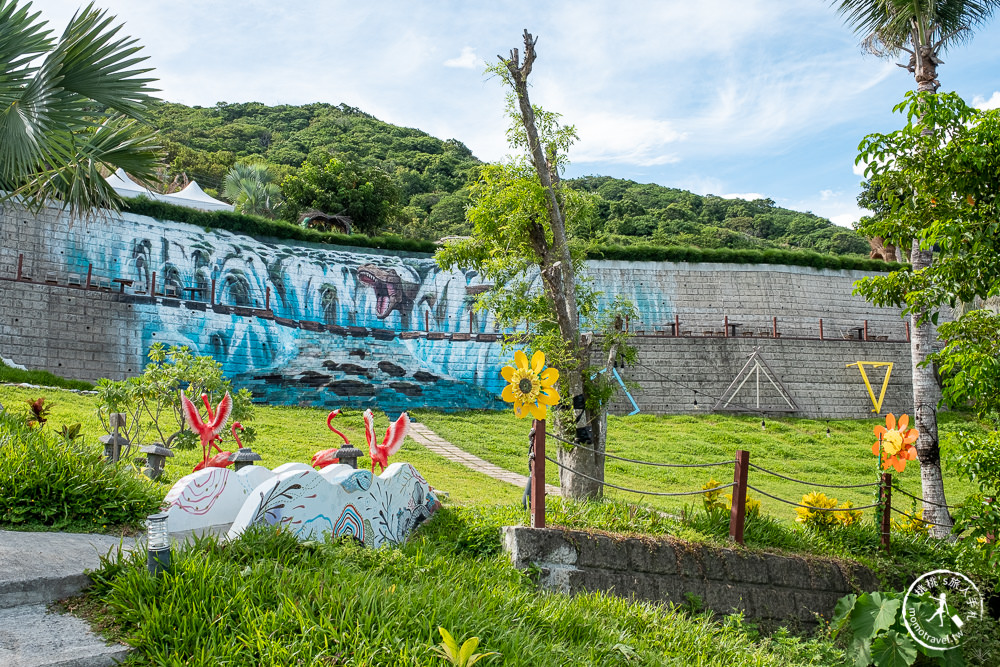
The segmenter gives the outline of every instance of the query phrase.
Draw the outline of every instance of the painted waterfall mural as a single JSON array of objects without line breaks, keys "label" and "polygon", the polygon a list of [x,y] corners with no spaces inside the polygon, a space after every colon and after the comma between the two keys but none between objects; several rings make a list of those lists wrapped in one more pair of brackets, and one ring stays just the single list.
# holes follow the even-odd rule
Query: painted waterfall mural
[{"label": "painted waterfall mural", "polygon": [[[58,212],[39,226],[38,237],[58,238],[58,243],[45,243],[42,260],[71,273],[87,275],[119,292],[110,280],[129,281],[118,298],[131,304],[141,333],[142,356],[155,343],[186,346],[196,353],[213,355],[237,385],[251,389],[259,400],[277,404],[372,407],[392,413],[423,406],[445,409],[501,408],[501,344],[492,315],[472,309],[477,295],[490,288],[475,271],[442,271],[429,256],[366,249],[264,240],[126,213],[79,220]],[[653,319],[671,318],[666,301],[644,305]],[[613,288],[643,289],[628,281]]]}]

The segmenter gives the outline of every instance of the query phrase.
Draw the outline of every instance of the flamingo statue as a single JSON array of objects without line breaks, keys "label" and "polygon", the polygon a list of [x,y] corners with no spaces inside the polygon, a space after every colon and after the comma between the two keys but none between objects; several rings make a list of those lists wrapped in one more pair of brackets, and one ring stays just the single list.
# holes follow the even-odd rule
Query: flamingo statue
[{"label": "flamingo statue", "polygon": [[[316,453],[311,459],[311,463],[314,468],[320,469],[333,464],[339,463],[339,459],[335,456],[339,448],[330,448]],[[332,420],[341,414],[341,409],[335,409],[329,413],[327,420],[327,425],[329,429],[341,437],[345,444],[349,446],[348,438],[341,432],[332,426]]]},{"label": "flamingo statue", "polygon": [[374,426],[373,412],[369,409],[364,412],[365,433],[372,462],[372,472],[374,476],[375,464],[380,465],[380,474],[388,464],[388,457],[398,452],[402,445],[409,426],[409,419],[406,412],[401,413],[400,417],[388,427],[386,434],[381,445],[377,444]]},{"label": "flamingo statue", "polygon": [[[208,422],[203,421],[195,405],[182,391],[181,396],[182,410],[186,421],[190,428],[199,435],[203,449],[203,460],[194,467],[194,471],[209,467],[225,467],[228,463],[229,452],[222,452],[215,441],[221,439],[220,434],[232,411],[232,400],[228,391],[214,412],[209,402],[207,394],[200,395],[208,413]],[[209,454],[213,446],[220,453],[210,459]],[[221,457],[225,453],[225,460]]]}]

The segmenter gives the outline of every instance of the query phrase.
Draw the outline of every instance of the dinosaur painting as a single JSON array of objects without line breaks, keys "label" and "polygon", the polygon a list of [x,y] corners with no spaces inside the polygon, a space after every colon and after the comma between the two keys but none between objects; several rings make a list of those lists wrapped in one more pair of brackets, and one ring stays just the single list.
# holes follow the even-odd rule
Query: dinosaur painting
[{"label": "dinosaur painting", "polygon": [[393,310],[398,310],[402,316],[409,317],[412,313],[414,299],[419,288],[418,284],[411,282],[403,281],[394,269],[382,269],[372,264],[366,264],[358,268],[357,272],[359,283],[374,290],[376,297],[376,316],[380,319],[386,319]]}]

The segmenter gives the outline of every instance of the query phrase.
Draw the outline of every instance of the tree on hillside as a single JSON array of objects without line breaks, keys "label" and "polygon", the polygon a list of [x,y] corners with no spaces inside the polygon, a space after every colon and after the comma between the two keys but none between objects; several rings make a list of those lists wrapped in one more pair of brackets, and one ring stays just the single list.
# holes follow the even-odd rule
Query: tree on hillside
[{"label": "tree on hillside", "polygon": [[110,15],[89,5],[75,14],[62,34],[56,39],[27,2],[0,0],[0,202],[17,198],[30,208],[41,207],[48,199],[58,199],[75,212],[101,207],[115,207],[120,199],[100,175],[121,168],[141,181],[153,179],[159,156],[156,134],[145,122],[147,106],[152,100],[148,68],[137,67],[145,60],[135,39],[119,35],[121,28]]},{"label": "tree on hillside", "polygon": [[234,205],[234,209],[239,213],[264,216],[273,218],[283,205],[280,188],[274,181],[273,175],[265,163],[236,163],[224,179],[222,195]]},{"label": "tree on hillside", "polygon": [[[880,57],[895,57],[902,51],[910,54],[909,62],[904,67],[914,75],[918,92],[933,93],[938,89],[937,66],[941,64],[940,54],[950,45],[971,38],[973,28],[985,23],[1000,4],[1000,0],[840,0],[838,10],[861,37],[863,46]],[[934,342],[933,330],[927,311],[909,308],[911,315],[911,354],[915,425],[919,432],[917,447],[921,465],[923,494],[928,503],[943,503],[945,496],[941,474],[936,409],[939,393],[932,366],[926,363]],[[904,228],[895,225],[885,234],[876,234],[899,245],[906,240],[911,240],[910,259],[916,275],[933,265],[932,242],[918,234],[907,235]],[[948,533],[951,519],[947,512],[926,503],[925,513],[946,527],[932,527],[932,534],[943,536]],[[923,128],[930,133],[930,125]]]},{"label": "tree on hillside", "polygon": [[[448,243],[438,255],[438,263],[446,268],[473,267],[498,286],[478,301],[494,313],[501,327],[531,321],[530,347],[545,352],[550,364],[558,369],[563,403],[551,412],[562,439],[576,444],[558,449],[562,495],[574,499],[599,498],[603,490],[606,407],[612,391],[607,376],[589,365],[594,334],[581,334],[581,316],[597,322],[596,295],[576,276],[582,253],[573,251],[567,230],[577,219],[592,216],[591,196],[564,186],[559,174],[565,164],[565,153],[576,136],[574,127],[559,124],[559,116],[531,105],[526,84],[536,57],[534,38],[525,30],[523,62],[516,48],[492,70],[514,91],[508,98],[513,124],[507,135],[512,147],[524,153],[510,163],[484,166],[472,191],[472,205],[467,215],[474,228],[469,240]],[[601,368],[607,371],[620,353],[635,354],[625,344],[624,320],[635,309],[618,299],[603,319],[605,326],[602,351],[593,350]],[[576,412],[586,416],[578,427]]]},{"label": "tree on hillside", "polygon": [[314,209],[329,215],[341,215],[350,218],[354,230],[367,234],[375,234],[385,227],[399,209],[399,191],[386,173],[377,167],[365,167],[333,157],[326,160],[307,161],[299,170],[282,181],[281,190],[286,202],[281,215],[286,219],[294,222],[304,210]]}]

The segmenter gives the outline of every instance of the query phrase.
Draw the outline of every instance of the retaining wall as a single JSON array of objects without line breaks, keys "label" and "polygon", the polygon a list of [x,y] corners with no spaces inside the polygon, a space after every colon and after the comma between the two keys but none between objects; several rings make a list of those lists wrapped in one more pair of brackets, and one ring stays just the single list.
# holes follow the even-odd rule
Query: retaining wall
[{"label": "retaining wall", "polygon": [[672,539],[630,538],[558,529],[536,529],[524,527],[504,527],[505,548],[516,568],[525,569],[532,565],[540,567],[539,584],[546,589],[567,594],[598,591],[655,602],[691,604],[695,595],[705,609],[722,614],[741,612],[746,616],[774,624],[785,623],[808,625],[816,623],[816,615],[831,619],[837,600],[849,593],[879,589],[879,581],[871,571],[857,564],[821,559],[749,553],[745,550],[710,547]]},{"label": "retaining wall", "polygon": [[[442,271],[428,255],[259,239],[131,214],[102,214],[79,220],[51,207],[35,215],[0,206],[0,356],[77,379],[118,378],[137,373],[153,343],[185,345],[198,354],[212,354],[239,386],[247,386],[264,402],[306,405],[376,407],[392,411],[415,407],[457,409],[502,407],[499,369],[505,357],[492,315],[474,312],[475,296],[490,286],[474,271]],[[828,338],[868,322],[871,335],[906,340],[898,310],[874,308],[850,292],[863,273],[800,267],[594,261],[585,267],[605,302],[620,294],[635,301],[641,316],[631,323],[643,366],[623,370],[623,375],[643,386],[635,398],[644,412],[690,412],[696,390],[707,396],[696,409],[709,408],[737,374],[755,344],[800,406],[799,416],[868,416],[872,409],[859,372],[843,365],[859,360],[895,362],[885,406],[899,409],[910,390],[906,343],[804,340],[818,334],[818,318],[824,316]],[[738,325],[735,339],[700,335],[722,330],[725,316]],[[776,316],[782,339],[742,338],[773,327]],[[677,318],[691,337],[660,337]],[[615,411],[632,410],[622,395]]]}]

